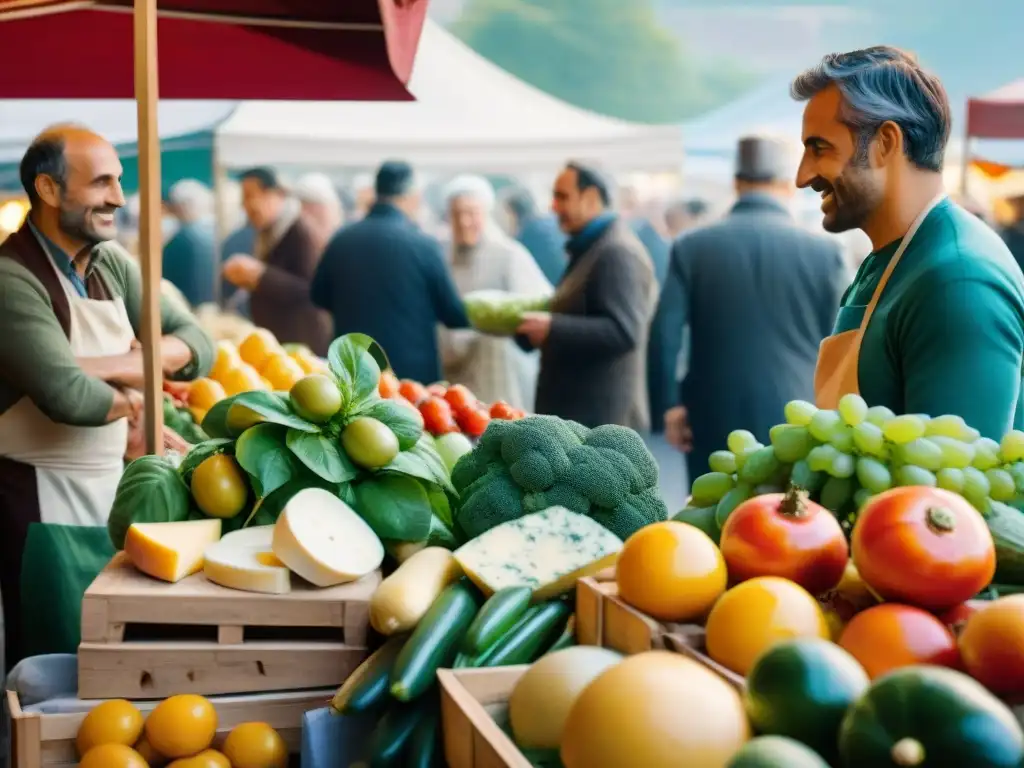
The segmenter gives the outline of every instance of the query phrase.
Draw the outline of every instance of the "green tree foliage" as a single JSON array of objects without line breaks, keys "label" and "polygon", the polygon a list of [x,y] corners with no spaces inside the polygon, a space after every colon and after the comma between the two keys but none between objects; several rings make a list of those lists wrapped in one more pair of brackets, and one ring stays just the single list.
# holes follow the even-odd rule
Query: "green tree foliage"
[{"label": "green tree foliage", "polygon": [[651,0],[470,0],[452,31],[480,54],[525,81],[574,105],[618,118],[652,123],[681,121],[730,100],[752,85],[753,77],[733,62],[699,62],[686,55],[676,34],[659,24]]}]

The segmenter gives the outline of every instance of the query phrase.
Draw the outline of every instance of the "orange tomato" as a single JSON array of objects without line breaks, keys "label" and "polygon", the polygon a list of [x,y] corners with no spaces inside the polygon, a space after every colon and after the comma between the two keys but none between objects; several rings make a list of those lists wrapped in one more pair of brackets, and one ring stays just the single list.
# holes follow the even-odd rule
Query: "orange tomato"
[{"label": "orange tomato", "polygon": [[209,375],[213,379],[220,380],[227,372],[230,368],[235,367],[242,361],[238,351],[234,344],[228,341],[222,340],[217,342],[216,349],[216,358]]},{"label": "orange tomato", "polygon": [[641,528],[625,542],[617,561],[616,576],[620,598],[647,615],[664,622],[683,622],[703,617],[725,590],[727,579],[726,567],[721,554],[710,538],[697,528],[680,522],[666,521]]},{"label": "orange tomato", "polygon": [[400,394],[400,383],[398,379],[391,370],[383,370],[378,383],[378,392],[382,398],[392,398]]},{"label": "orange tomato", "polygon": [[894,603],[886,603],[871,608],[856,615],[847,623],[838,644],[855,657],[872,680],[896,668],[917,664],[929,664],[955,668],[960,667],[960,658],[955,639],[949,629],[936,617],[918,608]]},{"label": "orange tomato", "polygon": [[826,509],[811,501],[805,492],[794,488],[790,492],[757,496],[742,503],[729,515],[722,529],[720,546],[732,582],[736,583],[760,576],[776,576],[788,579],[807,589],[812,595],[819,595],[835,587],[843,577],[849,558],[849,550],[845,536],[836,518]]},{"label": "orange tomato", "polygon": [[105,744],[117,744],[131,746],[138,740],[143,728],[144,718],[140,711],[129,701],[122,699],[103,701],[87,713],[79,727],[76,737],[76,746],[79,756],[83,756],[94,747]]},{"label": "orange tomato", "polygon": [[194,756],[178,759],[171,763],[167,768],[234,768],[226,756],[220,752],[212,749],[207,749]]},{"label": "orange tomato", "polygon": [[121,744],[108,743],[92,747],[81,759],[77,764],[78,768],[149,768],[145,760],[131,747]]},{"label": "orange tomato", "polygon": [[994,692],[1004,694],[1024,694],[1024,595],[1012,595],[995,600],[969,617],[960,636],[959,643],[965,667],[973,677]]},{"label": "orange tomato", "polygon": [[150,745],[160,754],[170,758],[179,758],[194,755],[208,748],[214,739],[218,722],[217,714],[211,703],[204,697],[192,694],[182,694],[170,697],[159,703],[151,712],[145,722],[145,736]]},{"label": "orange tomato", "polygon": [[163,757],[157,752],[143,735],[134,746],[135,751],[144,759],[151,768],[158,768],[166,763]]},{"label": "orange tomato", "polygon": [[282,737],[268,724],[260,722],[241,723],[228,734],[223,746],[223,753],[230,761],[232,768],[288,768],[288,748]]},{"label": "orange tomato", "polygon": [[199,378],[190,383],[187,399],[189,406],[204,410],[207,410],[219,401],[225,398],[227,394],[222,384],[211,378]]},{"label": "orange tomato", "polygon": [[705,640],[708,656],[738,674],[746,675],[760,655],[778,641],[801,637],[830,638],[830,628],[820,605],[804,588],[791,581],[776,577],[757,577],[744,582],[728,590],[714,605],[707,620]]},{"label": "orange tomato", "polygon": [[885,600],[907,603],[936,612],[947,610],[971,598],[991,582],[995,572],[995,553],[992,537],[983,518],[963,497],[942,489],[923,487],[900,487],[891,489],[870,499],[860,511],[852,536],[853,559],[862,579]]},{"label": "orange tomato", "polygon": [[242,360],[258,370],[262,368],[268,357],[274,354],[283,353],[283,349],[272,333],[268,329],[259,328],[249,334],[238,347],[239,354]]},{"label": "orange tomato", "polygon": [[257,371],[250,364],[244,363],[228,371],[223,380],[224,390],[229,396],[249,391],[266,389],[262,379]]},{"label": "orange tomato", "polygon": [[301,365],[283,352],[268,357],[261,371],[261,376],[269,382],[274,391],[289,391],[293,385],[306,375]]},{"label": "orange tomato", "polygon": [[421,384],[409,379],[405,379],[400,382],[399,389],[399,393],[408,400],[414,404],[419,405],[421,401],[425,400],[428,395],[427,389]]},{"label": "orange tomato", "polygon": [[457,384],[450,387],[444,395],[444,399],[448,402],[451,407],[453,412],[457,415],[465,411],[474,410],[478,407],[476,398],[468,388],[461,384]]}]

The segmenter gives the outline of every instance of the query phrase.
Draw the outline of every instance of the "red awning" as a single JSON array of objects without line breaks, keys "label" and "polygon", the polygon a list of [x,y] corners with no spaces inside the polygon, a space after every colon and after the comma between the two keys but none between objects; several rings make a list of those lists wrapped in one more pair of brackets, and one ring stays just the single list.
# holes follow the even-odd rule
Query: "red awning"
[{"label": "red awning", "polygon": [[[413,99],[404,86],[410,76],[426,12],[427,0],[159,0],[158,42],[160,99],[307,100],[396,101]],[[132,0],[0,0],[0,51],[4,52],[0,75],[0,98],[134,98]]]},{"label": "red awning", "polygon": [[967,126],[969,136],[976,138],[1001,139],[1024,139],[1024,78],[1011,83],[983,97],[968,99]]}]

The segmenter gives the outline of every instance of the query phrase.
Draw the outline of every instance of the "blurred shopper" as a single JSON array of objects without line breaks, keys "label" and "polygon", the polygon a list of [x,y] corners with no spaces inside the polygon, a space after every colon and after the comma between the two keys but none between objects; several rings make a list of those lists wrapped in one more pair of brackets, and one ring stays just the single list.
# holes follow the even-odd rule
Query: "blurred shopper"
[{"label": "blurred shopper", "polygon": [[366,217],[376,200],[375,179],[373,174],[361,173],[356,176],[352,183],[352,191],[354,207],[352,221],[357,221]]},{"label": "blurred shopper", "polygon": [[541,215],[532,194],[525,187],[515,187],[504,197],[504,203],[512,224],[513,235],[531,254],[548,281],[553,285],[557,285],[565,270],[567,262],[565,248],[566,236],[559,228],[556,218],[550,214]]},{"label": "blurred shopper", "polygon": [[665,414],[666,440],[686,452],[690,478],[707,472],[709,453],[724,447],[730,430],[746,428],[767,443],[769,427],[781,422],[784,404],[791,399],[813,400],[814,369],[820,342],[830,333],[847,279],[839,248],[831,238],[801,229],[787,209],[793,194],[788,147],[779,140],[748,136],[739,141],[735,180],[738,200],[723,220],[685,233],[673,246],[668,280],[661,301],[666,321],[674,327],[677,343],[687,325],[691,329],[689,360],[684,362],[687,374],[677,389],[676,405]]},{"label": "blurred shopper", "polygon": [[301,219],[299,202],[290,195],[275,172],[268,168],[255,168],[242,174],[243,205],[247,218],[257,233],[253,254],[238,253],[231,255],[223,266],[224,279],[249,293],[252,320],[256,325],[268,329],[283,343],[304,343],[318,355],[325,356],[331,339],[330,319],[309,300],[310,282],[316,270],[320,255],[310,231]]},{"label": "blurred shopper", "polygon": [[310,231],[316,249],[321,253],[329,241],[344,223],[344,212],[339,194],[329,177],[321,173],[309,173],[299,178],[295,186],[295,194],[301,205],[300,215]]},{"label": "blurred shopper", "polygon": [[669,240],[673,241],[688,229],[701,225],[708,212],[708,203],[701,199],[696,198],[688,200],[678,201],[669,205],[666,209],[664,216]]},{"label": "blurred shopper", "polygon": [[174,184],[169,190],[166,203],[167,209],[178,222],[177,230],[163,248],[163,277],[180,290],[186,301],[193,307],[215,300],[215,286],[216,250],[214,224],[214,198],[211,190],[197,180],[185,179]]},{"label": "blurred shopper", "polygon": [[383,347],[397,376],[428,383],[441,380],[441,365],[437,334],[438,323],[450,328],[468,328],[466,312],[445,263],[444,251],[438,241],[424,233],[412,222],[420,202],[413,168],[403,161],[389,161],[380,166],[375,183],[375,203],[364,219],[345,227],[329,242],[310,289],[313,302],[331,312],[335,336],[357,331],[371,336]]},{"label": "blurred shopper", "polygon": [[[498,290],[530,296],[551,294],[552,287],[528,251],[519,243],[503,232],[493,218],[496,194],[487,179],[476,176],[459,176],[450,183],[445,194],[452,237],[449,262],[456,286],[462,295],[478,290]],[[518,408],[532,411],[539,360],[536,353],[527,353],[510,339],[485,335],[468,329],[442,331],[442,355],[444,363],[444,377],[447,381],[464,384],[483,402],[503,400]]]},{"label": "blurred shopper", "polygon": [[592,427],[604,424],[618,424],[646,432],[650,424],[646,377],[646,355],[649,326],[657,299],[657,286],[649,257],[630,227],[611,210],[610,184],[597,169],[578,163],[569,163],[557,178],[553,193],[553,209],[568,238],[569,264],[552,300],[549,312],[526,313],[518,331],[525,341],[542,352],[536,400],[536,411],[575,420]]},{"label": "blurred shopper", "polygon": [[1014,212],[1014,218],[1009,224],[1002,228],[1002,236],[1019,266],[1024,270],[1024,193],[1009,200]]}]

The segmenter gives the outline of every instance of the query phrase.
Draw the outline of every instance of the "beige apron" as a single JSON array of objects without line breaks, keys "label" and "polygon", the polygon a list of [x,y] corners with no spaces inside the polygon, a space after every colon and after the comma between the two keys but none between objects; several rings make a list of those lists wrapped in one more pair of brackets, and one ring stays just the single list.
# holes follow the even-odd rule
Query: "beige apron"
[{"label": "beige apron", "polygon": [[860,394],[858,370],[859,356],[864,333],[883,292],[893,272],[921,225],[935,206],[946,198],[944,192],[930,202],[913,223],[886,268],[875,289],[858,328],[830,336],[821,342],[815,371],[815,401],[818,408],[835,409],[841,397],[846,394]]}]

